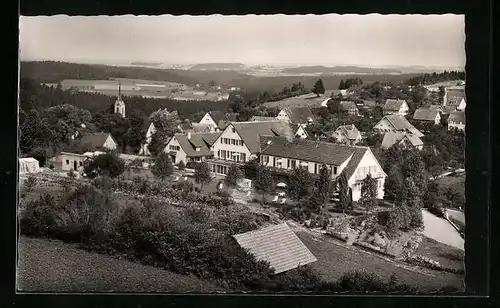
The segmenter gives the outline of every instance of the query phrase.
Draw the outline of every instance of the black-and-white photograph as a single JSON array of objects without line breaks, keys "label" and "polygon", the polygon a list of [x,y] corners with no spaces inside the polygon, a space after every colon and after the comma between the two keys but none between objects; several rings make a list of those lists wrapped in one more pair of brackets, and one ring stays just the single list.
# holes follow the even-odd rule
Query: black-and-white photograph
[{"label": "black-and-white photograph", "polygon": [[465,291],[465,140],[466,88],[465,16],[452,14],[432,15],[333,14],[277,15],[213,15],[21,16],[19,23],[19,192],[18,203],[17,292],[83,293],[88,292],[226,293],[311,293],[382,292],[418,294]]}]

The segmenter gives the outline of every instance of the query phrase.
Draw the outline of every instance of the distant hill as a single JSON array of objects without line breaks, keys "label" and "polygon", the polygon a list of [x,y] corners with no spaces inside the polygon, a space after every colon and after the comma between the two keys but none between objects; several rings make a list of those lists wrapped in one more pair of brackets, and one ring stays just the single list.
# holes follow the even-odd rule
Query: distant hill
[{"label": "distant hill", "polygon": [[372,68],[352,66],[335,66],[331,67],[321,66],[301,66],[288,68],[283,69],[283,73],[290,74],[308,74],[321,73],[325,74],[330,73],[348,73],[371,74],[399,74],[402,72],[394,69],[376,68]]},{"label": "distant hill", "polygon": [[240,70],[245,68],[245,65],[240,63],[204,63],[200,64],[196,64],[191,67],[190,70]]},{"label": "distant hill", "polygon": [[128,67],[110,66],[99,64],[81,64],[62,62],[49,61],[37,62],[28,62],[22,61],[20,67],[22,77],[26,77],[46,83],[57,83],[65,79],[80,79],[95,80],[115,78],[124,78],[174,82],[191,85],[198,84],[207,84],[213,80],[218,84],[230,86],[233,79],[244,78],[248,76],[231,71],[195,71],[168,69],[141,67]]},{"label": "distant hill", "polygon": [[138,66],[160,66],[164,63],[158,62],[131,62],[131,65]]}]

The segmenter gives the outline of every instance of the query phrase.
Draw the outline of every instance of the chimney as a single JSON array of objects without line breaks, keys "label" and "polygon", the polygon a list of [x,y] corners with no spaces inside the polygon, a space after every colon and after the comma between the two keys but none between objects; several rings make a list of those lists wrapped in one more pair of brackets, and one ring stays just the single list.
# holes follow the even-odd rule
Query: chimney
[{"label": "chimney", "polygon": [[192,139],[191,138],[191,132],[188,132],[187,135],[188,140]]}]

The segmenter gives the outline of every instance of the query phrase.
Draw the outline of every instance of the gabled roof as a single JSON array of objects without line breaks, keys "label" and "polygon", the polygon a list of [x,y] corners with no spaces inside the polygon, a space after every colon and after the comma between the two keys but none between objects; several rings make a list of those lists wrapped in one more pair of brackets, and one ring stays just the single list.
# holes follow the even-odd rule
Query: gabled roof
[{"label": "gabled roof", "polygon": [[[210,147],[219,136],[221,132],[214,132],[210,133],[191,133],[189,139],[187,134],[175,134],[174,136],[187,156],[189,157],[204,156],[213,155],[213,153],[210,149]],[[197,146],[201,150],[196,151]]]},{"label": "gabled roof", "polygon": [[395,144],[400,142],[401,140],[406,138],[413,146],[418,146],[423,144],[422,140],[417,136],[412,134],[408,134],[399,132],[388,132],[383,135],[385,136],[384,137],[381,146],[382,147],[387,149],[391,147]]},{"label": "gabled roof", "polygon": [[[351,158],[346,166],[342,172],[343,173],[345,173],[348,180],[352,177],[365,154],[371,150],[367,147],[354,147],[354,152]],[[380,168],[385,175],[385,171],[384,173],[381,167]],[[372,157],[376,160],[375,156]]]},{"label": "gabled roof", "polygon": [[462,101],[460,100],[465,99],[465,90],[455,89],[453,90],[448,90],[446,93],[446,100],[445,105],[457,105]]},{"label": "gabled roof", "polygon": [[230,123],[235,129],[242,139],[244,143],[247,147],[251,153],[256,153],[260,152],[260,135],[275,136],[287,136],[293,138],[296,131],[296,127],[292,124],[284,121],[272,120],[274,121],[250,122],[232,122]]},{"label": "gabled roof", "polygon": [[[210,132],[213,130],[212,126],[209,124],[191,123],[191,130],[192,130],[197,133]],[[188,131],[190,130],[189,128]]]},{"label": "gabled roof", "polygon": [[387,99],[383,108],[384,110],[389,111],[399,111],[402,105],[407,103],[406,102],[405,100],[393,99]]},{"label": "gabled roof", "polygon": [[416,120],[429,121],[434,121],[439,113],[438,109],[436,108],[431,107],[425,108],[426,107],[423,107],[416,109],[412,119]]},{"label": "gabled roof", "polygon": [[274,117],[260,116],[254,116],[250,118],[250,121],[272,121],[276,119]]},{"label": "gabled roof", "polygon": [[82,144],[88,144],[95,148],[103,148],[106,141],[110,135],[114,142],[114,140],[111,135],[110,133],[104,133],[100,132],[102,133],[91,133],[83,135],[79,140]]},{"label": "gabled roof", "polygon": [[448,122],[450,122],[451,121],[465,124],[466,117],[465,116],[465,111],[452,111],[449,116],[448,118]]},{"label": "gabled roof", "polygon": [[379,122],[385,119],[386,119],[391,123],[395,130],[400,131],[408,131],[418,136],[418,137],[422,137],[423,135],[420,131],[413,126],[405,117],[397,114],[392,114],[394,115],[387,115],[382,118]]},{"label": "gabled roof", "polygon": [[317,261],[315,257],[286,223],[274,225],[257,230],[235,235],[233,236],[240,246],[254,255],[257,260],[267,261],[276,274],[284,272]]},{"label": "gabled roof", "polygon": [[347,139],[351,140],[355,140],[360,136],[360,132],[359,131],[355,126],[354,124],[350,125],[343,125],[338,127],[335,131],[336,132],[341,132]]},{"label": "gabled roof", "polygon": [[287,113],[289,118],[292,123],[307,123],[311,120],[314,121],[314,116],[311,111],[308,107],[287,107],[283,109]]},{"label": "gabled roof", "polygon": [[234,114],[226,113],[219,111],[208,111],[210,112],[206,112],[209,114],[216,124],[219,124],[220,121],[233,121],[235,120],[235,116]]},{"label": "gabled roof", "polygon": [[340,109],[343,111],[348,111],[348,110],[353,108],[357,109],[357,107],[355,103],[351,101],[341,101],[340,104]]},{"label": "gabled roof", "polygon": [[262,149],[261,154],[294,159],[330,165],[340,166],[350,158],[354,153],[356,147],[347,145],[296,138],[290,140],[283,137],[261,136],[260,140]]},{"label": "gabled roof", "polygon": [[186,131],[193,130],[193,127],[191,123],[186,121],[182,123],[179,126],[179,127],[182,131]]}]

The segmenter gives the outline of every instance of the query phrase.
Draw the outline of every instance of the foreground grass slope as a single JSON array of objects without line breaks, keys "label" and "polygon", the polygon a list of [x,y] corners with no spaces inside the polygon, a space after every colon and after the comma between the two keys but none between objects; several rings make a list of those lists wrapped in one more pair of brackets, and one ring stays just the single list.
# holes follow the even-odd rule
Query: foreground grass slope
[{"label": "foreground grass slope", "polygon": [[173,292],[177,293],[190,292],[211,292],[222,291],[222,288],[211,283],[197,278],[178,274],[158,268],[121,260],[111,257],[78,249],[74,246],[57,241],[20,237],[18,245],[18,290],[23,291],[71,292]]},{"label": "foreground grass slope", "polygon": [[334,281],[342,276],[346,272],[356,270],[369,272],[373,272],[383,279],[389,279],[391,275],[395,273],[401,283],[416,287],[422,292],[429,292],[440,288],[444,286],[452,286],[459,289],[463,289],[465,277],[449,273],[435,271],[428,269],[416,268],[412,266],[389,261],[377,256],[352,247],[345,247],[320,234],[315,234],[295,228],[294,229],[298,236],[308,248],[316,257],[318,261],[312,264],[313,268],[317,270],[326,281]]}]

